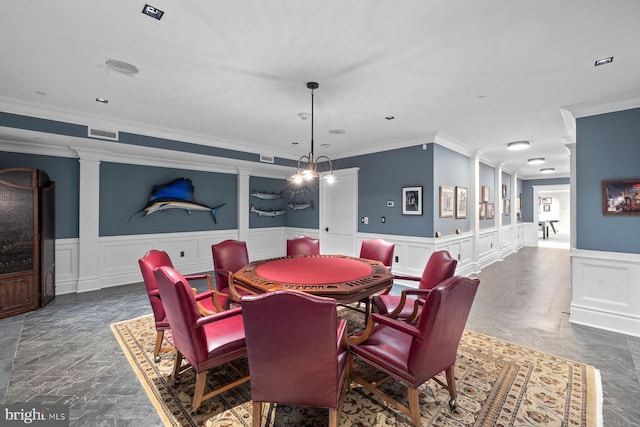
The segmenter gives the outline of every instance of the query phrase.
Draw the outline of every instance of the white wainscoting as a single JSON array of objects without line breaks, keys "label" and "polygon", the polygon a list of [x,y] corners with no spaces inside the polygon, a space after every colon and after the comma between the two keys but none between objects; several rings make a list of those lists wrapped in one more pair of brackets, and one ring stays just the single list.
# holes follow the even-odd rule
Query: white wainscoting
[{"label": "white wainscoting", "polygon": [[573,249],[571,253],[572,263],[572,299],[570,311],[570,322],[640,337],[640,255],[636,254],[589,251]]},{"label": "white wainscoting", "polygon": [[[139,282],[142,280],[138,264],[138,259],[151,249],[160,249],[168,252],[176,268],[186,274],[213,270],[213,264],[211,250],[211,245],[227,239],[238,239],[238,234],[237,230],[134,235],[126,236],[103,237],[99,238],[99,253],[94,255],[100,260],[99,287],[103,288]],[[79,270],[78,265],[79,239],[58,239],[56,243],[56,294],[78,293]]]},{"label": "white wainscoting", "polygon": [[474,271],[479,272],[485,267],[499,260],[500,260],[500,253],[498,250],[500,244],[499,241],[497,228],[481,229],[478,235],[477,254],[476,264],[474,270]]}]

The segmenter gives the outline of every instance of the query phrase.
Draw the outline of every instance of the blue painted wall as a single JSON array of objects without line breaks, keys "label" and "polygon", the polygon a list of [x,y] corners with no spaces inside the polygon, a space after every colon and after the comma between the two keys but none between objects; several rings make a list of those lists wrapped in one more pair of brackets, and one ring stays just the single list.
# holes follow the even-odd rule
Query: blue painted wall
[{"label": "blue painted wall", "polygon": [[[358,180],[359,193],[358,204],[358,219],[369,216],[369,225],[359,222],[358,231],[365,233],[390,234],[425,237],[433,237],[434,192],[433,163],[434,144],[427,144],[425,149],[420,145],[337,160],[333,163],[339,169],[359,167]],[[402,215],[402,187],[423,187],[423,215]],[[394,207],[387,207],[387,201],[393,201]],[[385,222],[380,221],[385,216]]]},{"label": "blue painted wall", "polygon": [[[100,204],[99,235],[104,236],[146,234],[231,229],[237,229],[237,175],[230,174],[196,171],[105,162],[100,163]],[[164,184],[179,178],[190,178],[194,186],[194,201],[212,207],[222,203],[228,203],[216,212],[217,225],[209,212],[195,211],[190,214],[181,209],[173,209],[144,216],[138,212],[145,207],[154,185]]]},{"label": "blue painted wall", "polygon": [[533,200],[533,186],[556,185],[563,185],[571,183],[569,178],[551,178],[549,179],[522,180],[522,190],[521,188],[523,209],[522,208],[524,222],[533,222],[533,216],[534,208],[537,208],[537,201]]},{"label": "blue painted wall", "polygon": [[295,210],[287,206],[287,212],[285,222],[286,227],[293,227],[319,229],[319,188],[317,180],[307,185],[297,186],[285,181],[284,192],[286,203],[299,204],[312,204],[310,208]]},{"label": "blue painted wall", "polygon": [[439,187],[444,186],[453,187],[455,192],[455,187],[465,187],[469,192],[470,174],[470,159],[468,157],[436,144],[433,144],[434,148],[434,157],[433,166],[435,187],[439,190],[434,192],[431,203],[434,217],[434,232],[441,232],[443,236],[456,234],[456,229],[460,229],[462,233],[470,230],[470,216],[468,212],[471,207],[467,204],[467,213],[466,218],[457,218],[455,214],[455,207],[453,218],[448,217],[440,218],[440,194]]},{"label": "blue painted wall", "polygon": [[[479,165],[479,188],[480,194],[477,200],[481,200],[482,194],[482,186],[485,186],[489,188],[489,199],[488,204],[493,204],[495,213],[495,199],[494,193],[495,179],[495,168],[480,162]],[[492,228],[495,227],[496,222],[495,214],[493,218],[487,219],[479,220],[480,229]]]},{"label": "blue painted wall", "polygon": [[633,253],[640,253],[640,216],[605,216],[602,212],[602,180],[640,179],[640,108],[576,119],[576,205],[577,249]]},{"label": "blue painted wall", "polygon": [[[106,150],[109,144],[127,144],[166,149],[227,158],[259,162],[259,154],[208,146],[180,141],[123,132],[119,132],[119,141],[103,140]],[[55,134],[79,137],[87,137],[88,129],[87,125],[82,125],[13,114],[0,112],[0,126],[4,126]],[[274,164],[288,166],[296,166],[297,161],[275,157]]]},{"label": "blue painted wall", "polygon": [[0,169],[18,167],[22,167],[43,170],[49,175],[50,179],[56,182],[56,204],[55,208],[56,220],[56,239],[77,238],[79,234],[79,164],[78,159],[3,152],[0,156]]}]

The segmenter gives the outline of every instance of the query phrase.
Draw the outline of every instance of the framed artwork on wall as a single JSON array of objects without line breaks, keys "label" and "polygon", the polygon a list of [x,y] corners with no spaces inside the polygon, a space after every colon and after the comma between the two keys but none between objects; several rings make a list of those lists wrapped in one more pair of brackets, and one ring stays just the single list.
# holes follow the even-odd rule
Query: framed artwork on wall
[{"label": "framed artwork on wall", "polygon": [[511,200],[509,199],[504,199],[503,215],[508,216],[510,215],[510,204]]},{"label": "framed artwork on wall", "polygon": [[489,203],[487,204],[486,213],[486,219],[492,219],[494,218],[495,210],[495,204],[493,203]]},{"label": "framed artwork on wall", "polygon": [[467,218],[468,193],[468,188],[466,187],[456,186],[456,210],[455,214],[456,218]]},{"label": "framed artwork on wall", "polygon": [[482,197],[481,201],[484,202],[489,202],[490,198],[490,188],[487,186],[482,186],[481,191],[481,197]]},{"label": "framed artwork on wall", "polygon": [[486,218],[486,213],[487,203],[485,202],[483,202],[479,204],[479,219],[482,220]]},{"label": "framed artwork on wall", "polygon": [[552,197],[543,197],[542,200],[542,204],[551,204],[552,202]]},{"label": "framed artwork on wall", "polygon": [[505,199],[506,199],[507,195],[507,186],[506,184],[502,184],[502,198]]},{"label": "framed artwork on wall", "polygon": [[422,186],[417,186],[415,187],[402,187],[403,212],[402,210],[403,215],[422,215]]},{"label": "framed artwork on wall", "polygon": [[543,206],[543,211],[546,212],[550,212],[550,206],[552,205],[546,204],[544,205]]},{"label": "framed artwork on wall", "polygon": [[455,196],[453,187],[445,186],[440,186],[440,217],[454,217],[454,204]]},{"label": "framed artwork on wall", "polygon": [[637,179],[602,181],[602,209],[603,215],[611,216],[630,215],[640,215],[640,178]]}]

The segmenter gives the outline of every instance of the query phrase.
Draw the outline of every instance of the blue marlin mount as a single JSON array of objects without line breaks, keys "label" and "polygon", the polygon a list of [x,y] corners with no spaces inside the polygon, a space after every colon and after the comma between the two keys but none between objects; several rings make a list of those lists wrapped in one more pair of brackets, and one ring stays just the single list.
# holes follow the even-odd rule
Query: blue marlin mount
[{"label": "blue marlin mount", "polygon": [[286,210],[282,209],[276,210],[266,210],[258,209],[253,205],[251,205],[250,212],[251,213],[255,213],[259,215],[257,216],[263,216],[274,217],[286,214]]},{"label": "blue marlin mount", "polygon": [[194,200],[194,187],[192,181],[187,178],[179,178],[168,183],[154,186],[150,195],[146,207],[131,216],[144,212],[144,217],[156,212],[177,209],[185,210],[189,215],[193,211],[209,211],[215,224],[217,224],[216,213],[219,208],[227,204],[226,202],[212,207],[199,203]]}]

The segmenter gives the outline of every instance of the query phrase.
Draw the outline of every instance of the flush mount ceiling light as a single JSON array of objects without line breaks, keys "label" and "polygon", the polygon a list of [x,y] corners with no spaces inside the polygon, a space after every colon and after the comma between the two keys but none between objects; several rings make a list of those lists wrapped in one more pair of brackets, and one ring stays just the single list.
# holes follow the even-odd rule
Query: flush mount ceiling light
[{"label": "flush mount ceiling light", "polygon": [[386,116],[385,119],[388,120],[394,120],[395,118],[396,117],[389,115],[391,116]]},{"label": "flush mount ceiling light", "polygon": [[329,164],[329,173],[326,177],[326,180],[331,184],[334,180],[332,162],[327,156],[320,156],[315,159],[314,152],[314,90],[318,88],[319,84],[315,82],[308,82],[306,86],[311,90],[311,149],[308,155],[303,156],[298,159],[296,173],[287,180],[299,185],[306,181],[310,181],[320,176],[318,171],[317,164],[318,160],[325,159]]},{"label": "flush mount ceiling light", "polygon": [[528,159],[528,164],[532,165],[536,165],[545,163],[546,162],[545,158],[541,158],[532,158]]},{"label": "flush mount ceiling light", "polygon": [[507,144],[507,149],[510,150],[521,150],[529,148],[530,143],[528,142],[530,141],[515,141]]},{"label": "flush mount ceiling light", "polygon": [[540,172],[545,174],[552,173],[555,171],[555,168],[543,168],[539,170],[541,171]]},{"label": "flush mount ceiling light", "polygon": [[98,98],[95,99],[96,102],[104,103],[105,104],[109,102],[109,100],[107,99],[98,97]]},{"label": "flush mount ceiling light", "polygon": [[137,74],[139,70],[136,66],[123,61],[118,60],[109,58],[111,59],[107,59],[105,63],[108,69],[131,77]]},{"label": "flush mount ceiling light", "polygon": [[598,66],[608,64],[612,62],[613,60],[613,56],[611,57],[609,57],[596,60],[594,66]]}]

